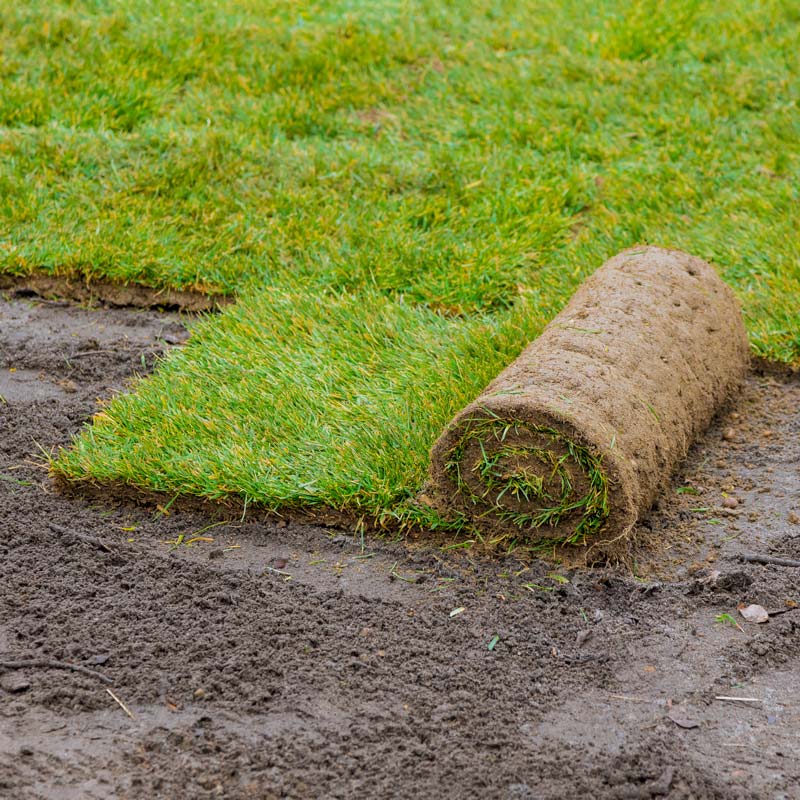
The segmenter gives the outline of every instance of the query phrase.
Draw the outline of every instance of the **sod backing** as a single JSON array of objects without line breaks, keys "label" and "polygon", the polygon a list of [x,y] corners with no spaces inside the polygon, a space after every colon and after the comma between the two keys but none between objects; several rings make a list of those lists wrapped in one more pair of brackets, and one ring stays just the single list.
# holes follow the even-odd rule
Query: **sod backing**
[{"label": "sod backing", "polygon": [[447,518],[464,519],[487,535],[506,535],[545,545],[582,544],[599,535],[607,542],[622,539],[651,504],[690,445],[743,380],[749,365],[749,349],[738,302],[710,265],[701,260],[676,251],[647,247],[628,250],[608,261],[589,278],[543,332],[453,420],[433,448],[430,478],[423,497]]}]

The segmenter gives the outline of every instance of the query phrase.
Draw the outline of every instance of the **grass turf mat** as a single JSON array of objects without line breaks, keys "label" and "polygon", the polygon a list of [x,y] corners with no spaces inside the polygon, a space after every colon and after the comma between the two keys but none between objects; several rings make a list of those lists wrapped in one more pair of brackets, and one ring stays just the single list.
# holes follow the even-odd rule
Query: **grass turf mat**
[{"label": "grass turf mat", "polygon": [[271,505],[323,504],[372,511],[384,509],[412,494],[427,466],[429,445],[452,415],[516,353],[514,329],[491,318],[448,319],[429,310],[396,303],[379,292],[320,296],[276,291],[243,300],[218,318],[209,318],[197,328],[189,343],[152,376],[99,412],[73,449],[63,452],[56,468],[61,472],[102,481],[123,480],[169,492],[185,492],[219,499],[232,492]]},{"label": "grass turf mat", "polygon": [[738,392],[750,365],[749,344],[736,297],[710,264],[678,251],[638,246],[616,255],[584,281],[565,307],[530,345],[449,423],[433,447],[429,477],[421,496],[446,519],[465,523],[492,542],[509,541],[545,548],[590,543],[597,554],[614,558],[630,545],[625,541],[642,515],[647,513],[696,438],[705,431],[715,414]]},{"label": "grass turf mat", "polygon": [[[557,429],[510,419],[476,417],[468,421],[464,435],[450,453],[444,468],[456,488],[474,505],[493,512],[499,521],[529,532],[548,527],[557,527],[565,517],[576,512],[581,516],[573,531],[557,543],[573,544],[584,543],[586,538],[600,529],[609,516],[608,481],[601,457],[570,439]],[[464,479],[472,476],[463,474],[463,461],[469,445],[476,442],[481,454],[472,468],[479,485],[477,489]],[[575,492],[573,470],[587,477],[584,484]],[[535,444],[509,441],[509,434],[517,441],[522,433],[535,440]],[[502,502],[504,497],[516,504],[517,508],[506,509]],[[548,547],[554,543],[549,537],[545,542]],[[534,508],[519,508],[524,504]]]},{"label": "grass turf mat", "polygon": [[157,376],[111,404],[55,467],[67,477],[127,481],[153,488],[219,497],[229,492],[270,504],[313,502],[380,511],[415,492],[424,480],[428,451],[441,425],[534,337],[587,274],[614,252],[643,240],[676,247],[714,261],[744,302],[752,345],[758,354],[788,362],[800,360],[800,295],[798,63],[800,20],[795,3],[621,2],[477,2],[323,2],[305,6],[261,0],[199,3],[177,0],[160,16],[148,2],[79,1],[5,3],[0,12],[0,269],[17,275],[35,272],[237,294],[239,303],[203,327],[188,349],[161,365]]}]

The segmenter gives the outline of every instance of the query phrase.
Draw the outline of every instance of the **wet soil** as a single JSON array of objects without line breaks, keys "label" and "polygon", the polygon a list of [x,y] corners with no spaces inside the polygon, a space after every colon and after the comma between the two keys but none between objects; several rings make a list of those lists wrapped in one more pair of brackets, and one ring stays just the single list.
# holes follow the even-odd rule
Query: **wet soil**
[{"label": "wet soil", "polygon": [[[65,304],[13,300],[0,307],[0,662],[37,661],[26,669],[0,666],[0,798],[278,798],[335,797],[640,798],[800,798],[800,609],[800,569],[741,562],[742,552],[800,557],[800,380],[764,369],[752,372],[740,397],[697,446],[641,528],[635,574],[619,569],[570,570],[510,556],[490,559],[471,553],[250,515],[219,523],[198,511],[138,506],[125,499],[65,496],[53,486],[42,463],[42,452],[67,443],[103,399],[124,388],[132,375],[150,370],[155,355],[185,340],[184,318],[156,311],[76,308]],[[740,603],[759,603],[773,613],[766,624],[750,624],[736,612]],[[40,665],[48,660],[86,667],[90,673]]]}]

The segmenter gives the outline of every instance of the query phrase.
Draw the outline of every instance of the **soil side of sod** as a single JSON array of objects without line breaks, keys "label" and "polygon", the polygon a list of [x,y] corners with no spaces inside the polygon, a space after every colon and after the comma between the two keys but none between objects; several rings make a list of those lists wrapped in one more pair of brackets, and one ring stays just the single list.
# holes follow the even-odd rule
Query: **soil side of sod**
[{"label": "soil side of sod", "polygon": [[698,433],[704,432],[715,414],[739,388],[751,362],[748,341],[738,301],[709,264],[684,252],[655,247],[635,247],[617,254],[586,279],[558,315],[450,424],[433,447],[428,492],[445,515],[465,514],[483,531],[497,530],[551,545],[584,543],[611,554],[622,545],[637,521],[646,515]]},{"label": "soil side of sod", "polygon": [[229,296],[188,290],[166,289],[160,290],[137,284],[126,284],[104,280],[89,280],[56,275],[36,274],[18,276],[0,274],[0,291],[15,297],[36,297],[55,300],[69,300],[79,303],[93,305],[102,304],[109,307],[140,308],[152,308],[166,310],[194,312],[216,311],[233,301]]},{"label": "soil side of sod", "polygon": [[[763,370],[753,372],[735,406],[714,423],[643,524],[641,538],[664,542],[660,550],[641,548],[635,576],[620,569],[569,571],[543,562],[482,558],[470,550],[450,550],[249,515],[221,523],[198,511],[136,506],[127,500],[68,497],[56,490],[41,465],[41,451],[64,444],[97,409],[97,400],[124,389],[130,375],[150,368],[154,355],[185,340],[180,317],[152,311],[94,310],[17,300],[0,304],[0,661],[59,661],[83,666],[111,680],[57,668],[0,669],[0,796],[19,798],[267,798],[408,796],[538,798],[591,795],[600,798],[791,798],[800,780],[800,693],[795,672],[800,654],[800,612],[786,603],[800,600],[800,570],[740,562],[745,551],[800,558],[798,471],[800,460],[800,383],[796,377]],[[757,603],[776,613],[763,625],[750,624],[737,614],[738,603]]]}]

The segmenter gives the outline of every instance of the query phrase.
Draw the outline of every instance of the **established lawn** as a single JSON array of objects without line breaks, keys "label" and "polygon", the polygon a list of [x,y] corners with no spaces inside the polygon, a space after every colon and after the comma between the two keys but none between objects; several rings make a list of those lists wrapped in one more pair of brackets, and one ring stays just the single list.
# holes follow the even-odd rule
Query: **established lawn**
[{"label": "established lawn", "polygon": [[800,6],[793,0],[710,2],[509,2],[342,0],[304,4],[255,0],[151,2],[147,0],[29,0],[0,5],[0,270],[19,274],[42,272],[236,294],[239,302],[201,324],[187,348],[164,361],[155,375],[107,406],[54,468],[68,478],[114,481],[217,498],[232,494],[269,505],[325,504],[376,515],[395,511],[422,485],[429,447],[445,422],[533,337],[590,271],[621,248],[642,242],[678,247],[714,261],[742,299],[755,353],[800,364]]}]

